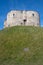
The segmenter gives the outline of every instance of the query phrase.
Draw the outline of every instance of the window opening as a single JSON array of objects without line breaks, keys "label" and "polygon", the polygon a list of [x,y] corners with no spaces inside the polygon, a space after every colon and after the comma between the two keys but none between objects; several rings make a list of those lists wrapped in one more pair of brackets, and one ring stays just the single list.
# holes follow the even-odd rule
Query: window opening
[{"label": "window opening", "polygon": [[13,18],[15,15],[16,14],[13,14]]},{"label": "window opening", "polygon": [[25,18],[23,21],[25,26],[27,20]]},{"label": "window opening", "polygon": [[32,14],[33,16],[35,15],[33,14]]}]

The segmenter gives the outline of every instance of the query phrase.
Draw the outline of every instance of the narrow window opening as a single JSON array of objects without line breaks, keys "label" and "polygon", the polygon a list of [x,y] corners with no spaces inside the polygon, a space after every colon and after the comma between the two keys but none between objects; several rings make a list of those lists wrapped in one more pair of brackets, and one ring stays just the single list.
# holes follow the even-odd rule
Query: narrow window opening
[{"label": "narrow window opening", "polygon": [[20,24],[23,25],[23,23]]},{"label": "narrow window opening", "polygon": [[32,14],[33,16],[35,15],[33,14]]},{"label": "narrow window opening", "polygon": [[25,18],[23,21],[25,26],[27,20]]},{"label": "narrow window opening", "polygon": [[15,15],[16,14],[13,14],[13,18]]}]

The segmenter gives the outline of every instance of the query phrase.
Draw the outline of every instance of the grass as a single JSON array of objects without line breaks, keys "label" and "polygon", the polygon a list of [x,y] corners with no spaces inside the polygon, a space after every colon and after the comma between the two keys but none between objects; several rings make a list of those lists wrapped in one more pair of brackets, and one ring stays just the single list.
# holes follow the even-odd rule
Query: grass
[{"label": "grass", "polygon": [[[26,26],[14,26],[16,27],[7,28],[1,31],[0,32],[0,65],[43,65],[43,28],[37,27],[36,27],[28,26],[30,27]],[[27,48],[28,50],[27,51],[23,50]]]}]

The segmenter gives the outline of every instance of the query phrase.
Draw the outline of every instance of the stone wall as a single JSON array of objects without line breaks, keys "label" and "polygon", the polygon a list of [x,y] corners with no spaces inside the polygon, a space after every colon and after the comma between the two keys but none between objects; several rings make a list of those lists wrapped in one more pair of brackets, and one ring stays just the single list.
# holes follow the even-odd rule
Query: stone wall
[{"label": "stone wall", "polygon": [[15,11],[10,11],[7,15],[7,19],[4,23],[4,29],[5,27],[18,26],[22,26],[20,25],[25,26],[23,25],[28,26],[40,26],[40,20],[39,13],[35,11],[23,11],[25,10],[21,11],[19,11],[13,10]]}]

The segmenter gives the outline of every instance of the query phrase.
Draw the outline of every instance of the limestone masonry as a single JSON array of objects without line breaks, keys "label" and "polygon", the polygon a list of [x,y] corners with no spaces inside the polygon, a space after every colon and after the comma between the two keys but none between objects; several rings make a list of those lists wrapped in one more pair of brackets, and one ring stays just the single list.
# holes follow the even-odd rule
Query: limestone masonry
[{"label": "limestone masonry", "polygon": [[10,11],[7,15],[7,20],[5,20],[4,24],[4,28],[14,26],[40,26],[40,17],[38,12],[34,11],[24,11],[26,10],[21,11],[15,10]]}]

